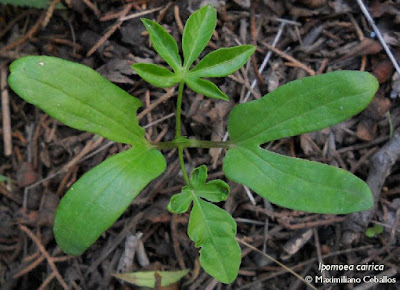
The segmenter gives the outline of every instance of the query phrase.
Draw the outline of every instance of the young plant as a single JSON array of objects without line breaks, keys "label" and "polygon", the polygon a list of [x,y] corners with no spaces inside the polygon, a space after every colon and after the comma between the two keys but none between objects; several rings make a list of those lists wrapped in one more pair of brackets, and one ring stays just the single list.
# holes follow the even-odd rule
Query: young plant
[{"label": "young plant", "polygon": [[365,234],[367,237],[372,238],[377,236],[383,233],[384,229],[382,225],[375,224],[375,225],[366,229]]},{"label": "young plant", "polygon": [[188,228],[188,235],[200,249],[200,262],[205,271],[223,283],[231,283],[237,276],[241,258],[240,247],[235,239],[236,223],[229,214],[212,203],[226,200],[230,187],[222,180],[207,181],[207,168],[203,164],[192,171],[190,178],[185,169],[183,150],[188,147],[215,148],[226,148],[227,153],[223,161],[223,170],[229,179],[245,185],[261,196],[278,205],[292,209],[317,213],[342,214],[365,210],[374,205],[369,187],[361,180],[347,171],[320,163],[283,156],[263,149],[261,144],[281,138],[321,129],[347,119],[363,110],[371,100],[378,87],[376,79],[370,73],[354,71],[340,71],[301,79],[286,84],[258,100],[235,106],[230,115],[228,123],[229,141],[219,142],[191,139],[181,135],[181,107],[185,84],[196,92],[215,99],[228,100],[227,96],[214,84],[203,78],[227,76],[241,67],[255,50],[254,46],[246,45],[219,49],[206,55],[196,65],[192,65],[207,45],[216,26],[216,10],[210,6],[205,6],[189,17],[184,29],[182,40],[183,64],[181,59],[176,41],[159,24],[147,19],[142,20],[150,36],[154,48],[173,70],[154,64],[136,64],[132,67],[143,79],[156,86],[164,88],[179,85],[176,110],[176,128],[175,137],[172,141],[156,143],[144,139],[144,129],[139,126],[135,114],[141,102],[110,82],[88,67],[57,58],[45,56],[29,56],[16,60],[10,67],[9,85],[18,95],[60,121],[74,128],[95,133],[117,142],[131,144],[132,148],[109,158],[82,176],[68,191],[62,199],[57,210],[54,225],[54,235],[59,246],[68,254],[79,255],[97,240],[100,235],[112,225],[144,187],[166,169],[165,159],[159,150],[177,148],[185,185],[180,193],[173,195],[167,209],[174,213],[184,213],[192,206]]}]

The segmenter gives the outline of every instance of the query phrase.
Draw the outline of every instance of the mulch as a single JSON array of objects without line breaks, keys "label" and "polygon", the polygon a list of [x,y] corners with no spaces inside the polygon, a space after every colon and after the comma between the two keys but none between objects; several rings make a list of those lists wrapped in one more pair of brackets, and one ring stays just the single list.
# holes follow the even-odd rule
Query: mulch
[{"label": "mulch", "polygon": [[[372,285],[362,280],[365,276],[386,276],[400,280],[400,166],[396,162],[400,154],[400,109],[399,105],[400,80],[387,54],[355,1],[333,0],[236,0],[232,1],[66,0],[61,2],[66,9],[55,9],[53,4],[46,10],[0,5],[0,39],[1,105],[2,127],[0,131],[0,174],[7,177],[7,181],[0,182],[0,289],[137,289],[113,277],[111,273],[151,270],[191,269],[187,277],[168,289],[306,289],[304,282],[265,256],[270,255],[303,277],[321,276],[320,265],[364,265],[363,270],[326,271],[325,277],[362,278],[360,283],[315,284],[319,288],[367,289]],[[98,241],[79,257],[66,256],[56,245],[52,231],[54,214],[60,198],[81,175],[108,157],[129,147],[67,127],[21,99],[7,86],[8,65],[15,59],[27,55],[52,55],[88,65],[119,86],[143,101],[145,107],[139,113],[140,124],[146,127],[146,138],[155,141],[164,141],[173,139],[176,89],[157,89],[142,80],[129,68],[135,62],[162,63],[152,48],[139,17],[144,17],[157,20],[179,41],[184,23],[190,14],[206,2],[218,6],[218,26],[204,53],[220,48],[241,44],[256,44],[257,51],[245,67],[228,78],[214,80],[230,98],[230,102],[214,101],[186,89],[183,104],[183,133],[201,139],[221,141],[226,132],[227,119],[232,106],[245,100],[257,99],[284,83],[307,76],[337,70],[358,70],[371,72],[379,79],[380,87],[373,101],[366,110],[349,120],[324,130],[270,142],[267,149],[286,155],[318,161],[343,168],[366,180],[374,195],[376,203],[372,210],[344,216],[314,214],[289,210],[272,204],[237,184],[230,182],[231,196],[221,206],[236,218],[243,259],[238,278],[232,285],[221,285],[200,268],[198,250],[186,235],[188,215],[173,215],[167,211],[166,206],[171,195],[179,192],[184,183],[175,150],[163,152],[169,165],[163,175],[147,186],[123,215]],[[400,3],[372,0],[365,3],[396,59],[400,56]],[[185,154],[188,169],[206,163],[210,178],[225,178],[221,168],[224,152],[220,150],[188,149]],[[368,238],[364,232],[375,225],[382,225],[384,232]],[[122,267],[121,262],[127,255],[135,260]],[[379,289],[396,289],[395,284],[381,284]],[[136,240],[133,250],[128,241]],[[384,265],[378,269],[367,265]],[[268,65],[259,71],[264,61]]]}]

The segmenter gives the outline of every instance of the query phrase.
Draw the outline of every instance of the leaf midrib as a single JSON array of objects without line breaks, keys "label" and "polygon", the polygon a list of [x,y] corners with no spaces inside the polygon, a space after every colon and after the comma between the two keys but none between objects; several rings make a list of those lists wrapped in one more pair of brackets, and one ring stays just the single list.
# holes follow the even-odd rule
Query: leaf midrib
[{"label": "leaf midrib", "polygon": [[198,70],[197,71],[195,66],[195,68],[192,69],[194,70],[189,71],[189,74],[190,76],[198,78],[199,77],[205,77],[203,76],[197,76],[203,72],[207,70],[212,69],[213,69],[216,67],[227,64],[228,63],[232,62],[236,59],[241,57],[243,53],[242,53],[238,55],[237,55],[230,59],[222,62],[216,63],[216,64],[211,66],[207,66]]},{"label": "leaf midrib", "polygon": [[[143,148],[141,152],[127,152],[127,154],[126,155],[130,154],[131,156],[124,156],[126,159],[123,165],[118,172],[113,175],[115,176],[119,176],[121,172],[123,172],[128,166],[132,166],[128,170],[135,170],[142,159],[146,157],[146,153],[150,151],[149,150]],[[92,199],[90,199],[89,203],[93,205],[97,199],[98,201],[98,197],[102,195],[111,185],[115,180],[116,179],[113,179],[102,187],[102,189],[101,189],[96,192],[97,193],[92,195]],[[104,171],[103,174],[99,175],[98,178],[109,175],[111,170],[112,172],[116,167],[120,167],[120,160],[119,162],[114,165],[113,167],[109,166],[107,169],[109,170]],[[120,178],[120,185],[123,178]],[[128,150],[136,150],[132,148]],[[122,158],[122,155],[118,157]],[[119,154],[123,153],[122,151],[121,153],[117,153]],[[131,165],[133,165],[134,162],[134,166]]]},{"label": "leaf midrib", "polygon": [[[105,117],[113,123],[116,124],[134,135],[138,140],[131,140],[134,141],[139,141],[142,136],[137,133],[139,132],[133,131],[128,127],[125,126],[125,122],[122,124],[118,122],[111,117],[109,116],[105,113],[92,106],[90,103],[85,102],[82,100],[73,96],[68,94],[61,89],[41,80],[36,79],[31,77],[26,77],[41,84],[45,85],[58,91],[65,95],[70,97],[79,103],[80,103],[87,106],[100,114]],[[99,127],[105,125],[101,125],[90,120],[90,122],[91,122],[98,125]],[[88,119],[85,119],[81,117],[80,118],[85,120],[88,121]],[[80,115],[73,114],[73,115],[78,116]],[[140,125],[136,124],[135,125],[139,127],[139,126]],[[125,114],[123,111],[121,113]],[[117,108],[113,106],[113,107],[117,109]]]},{"label": "leaf midrib", "polygon": [[[132,115],[134,116],[127,115],[129,114],[117,107],[111,102],[106,98],[104,96],[102,92],[98,90],[100,89],[98,87],[97,85],[92,87],[96,90],[98,96],[100,96],[103,100],[109,104],[116,110],[123,113],[121,114],[124,115],[125,119],[130,121],[131,120],[135,117],[134,114],[140,106],[135,104],[134,112],[132,112]],[[71,77],[84,84],[85,85],[87,85],[82,79],[77,76],[73,74],[70,74],[67,70],[67,72]],[[140,127],[138,124],[138,122],[134,122],[134,125],[137,125],[140,129]],[[136,136],[136,133],[141,134],[140,130],[139,128],[139,132],[134,132]],[[127,130],[132,132],[130,129],[126,128]],[[103,114],[105,114],[103,112],[99,111],[100,112]],[[108,82],[109,82],[106,78],[105,80]],[[124,94],[127,92],[123,91]],[[102,78],[103,78],[101,75],[99,76]],[[91,107],[93,106],[88,105]],[[112,84],[113,86],[115,85],[113,84]],[[134,97],[132,96],[131,96],[132,98]],[[135,100],[136,99],[132,100],[135,101]]]},{"label": "leaf midrib", "polygon": [[[309,110],[305,111],[300,114],[296,114],[289,118],[272,126],[264,130],[257,129],[263,125],[256,126],[252,129],[248,131],[248,134],[241,135],[238,139],[232,141],[239,143],[243,142],[247,142],[255,139],[261,135],[266,134],[273,129],[292,120],[300,117],[311,112],[323,107],[325,107],[330,104],[341,100],[349,97],[350,96],[344,96],[334,100],[317,106]],[[260,121],[259,124],[263,124],[267,119],[273,119],[274,116],[279,115],[278,112],[281,108],[285,106],[287,102],[292,101],[288,97],[283,104],[278,108],[272,116],[267,116]],[[368,92],[364,92],[356,95],[351,95],[350,97],[353,98],[359,97],[363,95],[368,94]],[[272,140],[268,138],[262,142],[267,142]],[[251,133],[257,131],[257,133],[252,135]]]},{"label": "leaf midrib", "polygon": [[[150,24],[149,28],[150,27],[154,33],[154,34],[157,38],[158,42],[160,43],[162,48],[167,51],[170,56],[172,61],[173,61],[173,65],[170,64],[170,65],[174,70],[174,71],[178,69],[181,65],[181,61],[179,57],[178,51],[178,47],[176,43],[176,41],[173,45],[172,43],[173,47],[170,47],[166,45],[164,45],[164,40],[163,42],[162,37],[158,37],[158,34],[152,26]],[[168,64],[167,60],[163,59],[167,62]]]},{"label": "leaf midrib", "polygon": [[[214,241],[212,233],[206,221],[206,216],[200,204],[199,197],[198,198],[194,191],[195,190],[192,190],[193,200],[194,203],[197,203],[198,207],[203,219],[205,227],[207,231],[209,237],[212,237],[208,240],[210,240],[215,250],[216,249],[218,249]],[[225,278],[229,280],[229,276],[227,272],[226,271],[225,266],[222,262],[220,263],[224,266],[222,268],[224,272]],[[223,259],[219,251],[217,250],[216,251],[218,255],[219,261],[223,261]]]},{"label": "leaf midrib", "polygon": [[[329,186],[325,184],[318,183],[316,182],[312,182],[295,175],[291,172],[287,172],[272,165],[274,164],[263,159],[259,152],[255,152],[248,148],[243,146],[238,147],[247,151],[251,153],[263,161],[267,163],[268,163],[269,166],[277,171],[290,176],[296,179],[299,179],[303,181],[308,184],[322,186],[320,187],[332,190],[334,188]],[[255,163],[251,162],[251,164],[259,170],[265,176],[269,178],[272,182],[276,184],[273,179],[272,179],[264,172],[263,171],[261,167],[260,167]],[[351,194],[353,192],[349,190],[342,188],[340,190]],[[238,151],[239,153],[247,159],[245,154],[239,150]],[[277,153],[271,152],[266,150],[268,153],[273,154],[279,154]],[[291,157],[287,157],[289,158],[293,158],[297,160],[297,158]],[[339,170],[343,169],[337,168],[335,169]],[[298,160],[302,160],[304,159],[300,159]]]},{"label": "leaf midrib", "polygon": [[[203,31],[201,30],[205,27],[207,27],[208,20],[212,13],[210,13],[210,9],[209,11],[208,9],[205,15],[198,31]],[[198,37],[191,47],[190,53],[188,56],[187,60],[189,61],[191,60],[193,55],[194,55],[194,52],[198,46],[199,41],[199,37]],[[191,63],[187,62],[186,64],[186,59],[183,61],[185,62],[184,67],[187,70],[189,70],[189,68],[195,60],[195,58]]]}]

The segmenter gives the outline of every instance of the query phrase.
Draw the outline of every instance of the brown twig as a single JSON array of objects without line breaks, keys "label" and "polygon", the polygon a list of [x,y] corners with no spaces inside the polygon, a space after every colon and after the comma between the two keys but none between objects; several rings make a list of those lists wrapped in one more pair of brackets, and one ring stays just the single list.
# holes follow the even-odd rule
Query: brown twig
[{"label": "brown twig", "polygon": [[49,7],[46,12],[46,15],[41,25],[43,30],[46,26],[47,26],[53,14],[57,4],[61,1],[59,0],[53,0],[49,6]]},{"label": "brown twig", "polygon": [[355,173],[362,164],[377,150],[377,147],[375,147],[371,149],[366,153],[351,167],[350,171],[351,173]]},{"label": "brown twig", "polygon": [[[250,288],[257,285],[262,282],[270,279],[275,278],[288,272],[284,268],[283,270],[264,275],[263,275],[258,279],[250,283],[248,283],[238,288],[238,290],[241,290]],[[322,256],[323,259],[331,257],[337,257],[335,256],[361,251],[370,249],[374,246],[370,245],[366,245],[368,246],[364,246],[356,248],[349,248],[342,250],[330,253]],[[317,257],[314,257],[291,267],[293,271],[298,269],[301,270],[304,266],[309,265],[317,261]]]},{"label": "brown twig", "polygon": [[78,166],[74,165],[76,166],[71,166],[68,170],[63,178],[59,184],[58,188],[57,189],[56,194],[60,197],[61,197],[69,180],[72,174],[76,172],[78,168]]},{"label": "brown twig", "polygon": [[123,21],[131,19],[140,17],[160,10],[164,7],[158,7],[156,8],[155,8],[139,12],[126,16],[121,17],[121,18],[118,20]]},{"label": "brown twig", "polygon": [[285,220],[281,219],[278,218],[277,221],[283,226],[291,230],[295,230],[300,229],[313,227],[318,226],[328,225],[339,222],[343,222],[346,218],[344,217],[336,216],[334,217],[326,220],[314,221],[296,224],[293,225],[286,222]]},{"label": "brown twig", "polygon": [[[126,15],[127,14],[123,15],[124,11],[125,10],[120,10],[122,11],[114,12],[116,13],[112,12],[108,13],[100,18],[99,20],[103,22],[105,21],[109,21],[114,19],[118,19]],[[132,9],[133,4],[127,4],[131,6]]]},{"label": "brown twig", "polygon": [[[151,105],[150,98],[150,91],[148,90],[146,90],[145,95],[145,103],[147,108]],[[147,121],[150,123],[154,122],[153,121],[152,115],[150,110],[147,114]],[[151,139],[151,137],[153,133],[153,129],[151,126],[147,132],[147,134],[150,138],[148,139]]]},{"label": "brown twig", "polygon": [[364,231],[371,219],[376,209],[382,188],[387,176],[390,174],[392,167],[400,156],[400,130],[397,130],[391,140],[372,156],[370,171],[367,179],[367,183],[371,189],[374,200],[374,206],[368,210],[352,214],[347,216],[347,220],[345,224],[345,232],[342,240],[344,244],[350,244]]},{"label": "brown twig", "polygon": [[15,41],[3,47],[0,51],[1,52],[5,52],[14,48],[22,44],[32,37],[38,32],[42,22],[45,16],[45,12],[43,12],[40,16],[36,22],[28,32],[27,34],[21,37]]},{"label": "brown twig", "polygon": [[1,85],[2,109],[3,131],[4,153],[5,156],[9,156],[12,155],[12,147],[11,122],[9,102],[9,96],[8,91],[6,87],[7,81],[7,71],[5,65],[1,66]]},{"label": "brown twig", "polygon": [[100,12],[94,4],[88,0],[82,0],[82,1],[88,8],[92,10],[95,15],[99,18],[101,13]]},{"label": "brown twig", "polygon": [[[33,166],[34,168],[38,168],[39,156],[38,139],[40,134],[40,130],[43,124],[48,117],[47,113],[46,115],[45,113],[41,118],[38,124],[35,129],[35,131],[32,138],[31,137],[33,144]],[[28,161],[31,162],[31,160]]]},{"label": "brown twig", "polygon": [[267,49],[272,51],[280,56],[285,59],[307,72],[308,74],[312,76],[315,75],[315,71],[299,61],[293,57],[278,49],[272,46],[265,42],[262,42],[262,43]]},{"label": "brown twig", "polygon": [[44,261],[45,257],[42,255],[35,260],[35,261],[30,264],[25,268],[13,275],[13,279],[16,279],[22,276],[36,268],[39,265]]},{"label": "brown twig", "polygon": [[10,193],[2,186],[0,186],[0,193],[2,194],[11,200],[12,200],[18,204],[19,205],[23,204],[22,203],[22,200],[18,197]]},{"label": "brown twig", "polygon": [[25,17],[34,13],[34,11],[32,10],[27,10],[23,12],[14,17],[0,32],[0,39],[11,29],[15,26],[15,24],[19,22],[19,21]]},{"label": "brown twig", "polygon": [[36,245],[42,254],[46,259],[55,276],[64,289],[68,290],[69,288],[68,286],[58,271],[51,256],[50,255],[46,250],[39,239],[36,236],[32,231],[25,226],[23,225],[18,225],[19,229],[26,233],[32,240]]},{"label": "brown twig", "polygon": [[137,115],[137,119],[140,120],[147,114],[160,104],[164,102],[173,96],[175,92],[175,88],[171,88],[162,96],[155,101],[149,106],[139,114]]},{"label": "brown twig", "polygon": [[179,11],[179,7],[180,6],[176,5],[174,7],[174,14],[176,22],[178,26],[178,28],[181,34],[183,33],[184,27],[181,20]]},{"label": "brown twig", "polygon": [[93,150],[98,146],[100,145],[103,140],[103,137],[99,137],[95,142],[93,139],[88,141],[84,148],[83,148],[79,154],[78,154],[69,162],[62,168],[65,170],[67,170],[79,162],[79,160],[83,158],[86,154]]},{"label": "brown twig", "polygon": [[180,248],[178,234],[177,225],[177,221],[176,214],[173,214],[171,220],[170,227],[171,225],[171,236],[173,243],[175,254],[175,255],[178,260],[179,265],[181,269],[186,269],[186,267],[183,258],[182,252]]},{"label": "brown twig", "polygon": [[358,150],[367,148],[373,146],[377,145],[388,140],[390,138],[387,136],[382,136],[366,143],[357,144],[346,147],[341,148],[336,151],[339,153],[344,153],[350,151]]},{"label": "brown twig", "polygon": [[248,247],[257,252],[263,256],[277,264],[293,275],[297,278],[304,282],[305,284],[313,289],[317,290],[317,288],[312,285],[308,282],[304,280],[304,278],[299,275],[290,268],[285,265],[271,256],[263,252],[244,241],[244,240],[236,238],[237,241]]},{"label": "brown twig", "polygon": [[173,4],[172,2],[168,2],[168,4],[162,9],[161,9],[157,18],[157,22],[160,23],[164,18],[166,14],[169,9]]},{"label": "brown twig", "polygon": [[375,32],[384,49],[396,70],[399,75],[400,73],[400,68],[398,63],[396,59],[392,53],[381,33],[379,29],[376,25],[374,20],[373,19],[364,3],[363,4],[362,0],[357,0],[358,5],[359,3],[360,8],[368,22]]},{"label": "brown twig", "polygon": [[43,282],[38,289],[38,290],[42,290],[46,289],[47,286],[56,276],[55,272],[52,272]]},{"label": "brown twig", "polygon": [[132,6],[130,5],[126,5],[124,9],[121,12],[121,16],[114,25],[112,25],[109,29],[86,54],[87,57],[91,56],[104,42],[106,42],[109,37],[122,25],[123,21],[121,21],[121,18],[127,15],[127,14],[130,10]]}]

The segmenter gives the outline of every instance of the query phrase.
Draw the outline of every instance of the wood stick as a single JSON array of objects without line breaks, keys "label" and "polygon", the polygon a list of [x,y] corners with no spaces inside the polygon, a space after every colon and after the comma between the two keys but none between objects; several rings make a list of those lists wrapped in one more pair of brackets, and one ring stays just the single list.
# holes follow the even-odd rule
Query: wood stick
[{"label": "wood stick", "polygon": [[7,78],[7,71],[4,65],[1,68],[1,88],[2,108],[3,130],[4,153],[6,157],[12,155],[12,149],[11,122],[9,102],[9,96],[7,88],[6,90]]},{"label": "wood stick", "polygon": [[69,288],[66,283],[63,279],[53,261],[52,258],[45,248],[41,242],[33,232],[25,226],[23,225],[18,225],[19,229],[26,233],[32,240],[36,245],[42,254],[46,259],[55,276],[64,289],[68,290]]},{"label": "wood stick", "polygon": [[265,42],[262,42],[262,43],[267,49],[272,51],[280,56],[285,59],[294,64],[305,71],[310,75],[312,76],[315,75],[315,71],[306,65],[302,63],[296,59],[284,52],[272,46]]}]

